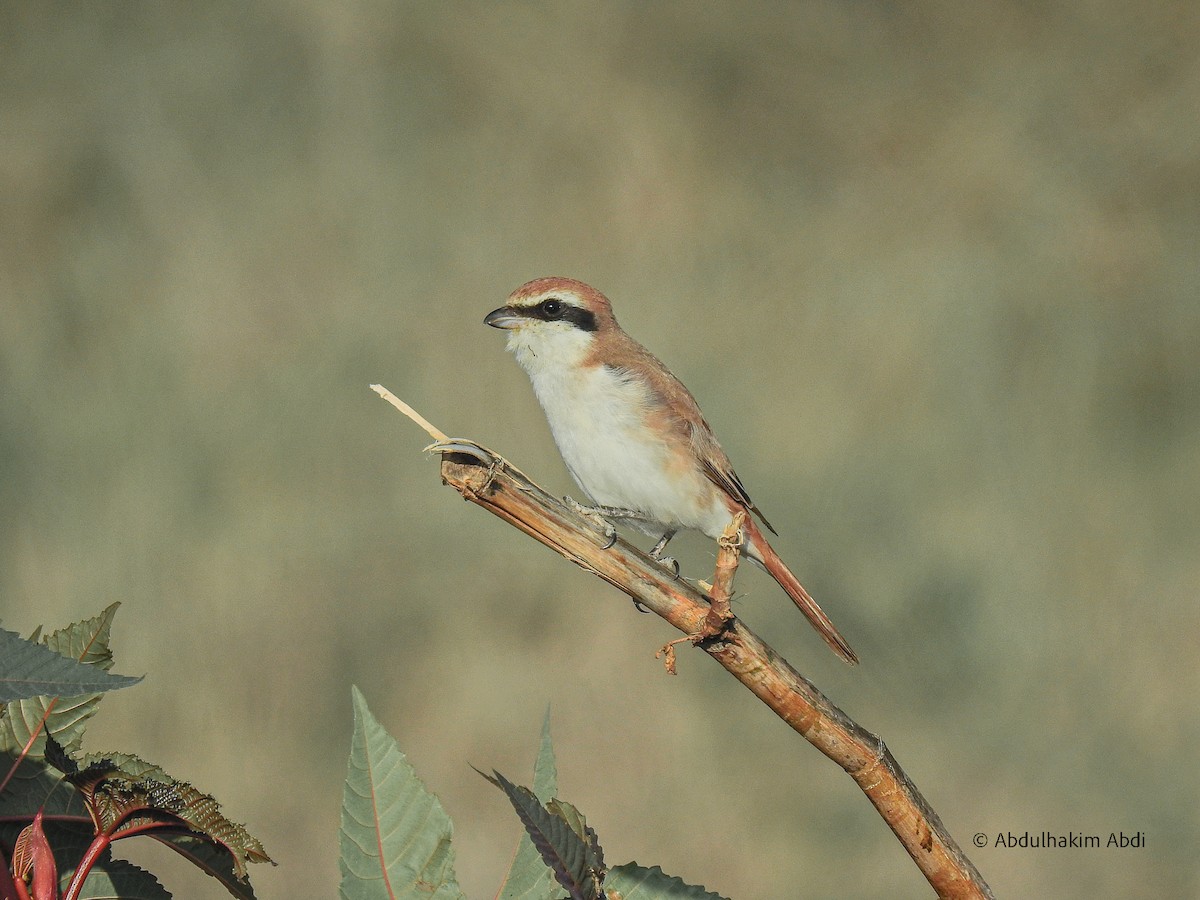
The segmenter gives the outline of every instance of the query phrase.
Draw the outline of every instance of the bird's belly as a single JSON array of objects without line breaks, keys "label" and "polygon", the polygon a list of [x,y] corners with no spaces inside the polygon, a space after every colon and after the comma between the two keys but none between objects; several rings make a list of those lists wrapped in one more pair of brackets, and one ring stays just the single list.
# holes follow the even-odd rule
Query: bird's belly
[{"label": "bird's belly", "polygon": [[715,486],[703,476],[687,448],[673,447],[654,430],[650,419],[651,406],[644,388],[599,368],[573,383],[538,393],[557,446],[573,478],[596,504],[636,510],[663,527],[708,529],[717,496]]}]

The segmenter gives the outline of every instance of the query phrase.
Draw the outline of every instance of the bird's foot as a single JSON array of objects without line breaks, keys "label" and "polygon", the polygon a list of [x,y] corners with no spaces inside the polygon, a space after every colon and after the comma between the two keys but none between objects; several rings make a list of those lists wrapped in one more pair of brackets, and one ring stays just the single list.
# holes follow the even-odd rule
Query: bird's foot
[{"label": "bird's foot", "polygon": [[596,526],[604,536],[607,542],[601,549],[607,550],[615,544],[617,535],[616,527],[603,515],[604,507],[596,507],[583,505],[568,496],[564,498],[564,503],[576,513]]},{"label": "bird's foot", "polygon": [[674,579],[678,579],[680,572],[680,567],[678,561],[672,557],[664,557],[661,555],[666,546],[676,533],[676,529],[672,529],[665,532],[658,542],[649,550],[649,556],[665,568],[671,570]]},{"label": "bird's foot", "polygon": [[617,519],[634,522],[648,523],[654,521],[644,513],[640,511],[626,508],[601,505],[595,505],[592,509],[604,517],[611,519]]},{"label": "bird's foot", "polygon": [[659,565],[671,572],[672,580],[677,580],[680,576],[680,565],[676,559],[672,557],[661,557],[651,556]]}]

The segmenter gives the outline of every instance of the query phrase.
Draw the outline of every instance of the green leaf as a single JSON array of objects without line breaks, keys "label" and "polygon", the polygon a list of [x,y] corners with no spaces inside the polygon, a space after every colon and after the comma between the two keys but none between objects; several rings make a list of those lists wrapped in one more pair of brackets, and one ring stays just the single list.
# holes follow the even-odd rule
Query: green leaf
[{"label": "green leaf", "polygon": [[[152,874],[126,861],[114,858],[107,853],[90,871],[80,894],[80,900],[149,900],[171,900],[171,895]],[[60,882],[60,891],[66,888],[66,882]]]},{"label": "green leaf", "polygon": [[[29,819],[42,808],[47,816],[73,815],[88,821],[88,814],[81,797],[41,760],[25,758],[0,797],[0,819]],[[0,752],[0,777],[8,773],[16,761],[16,753]],[[3,826],[0,826],[0,840],[3,840]]]},{"label": "green leaf", "polygon": [[111,623],[121,603],[113,602],[96,617],[64,627],[46,636],[43,641],[47,647],[59,654],[99,668],[106,671],[112,667],[112,655],[109,645]]},{"label": "green leaf", "polygon": [[[173,778],[156,766],[129,754],[105,754],[86,757],[78,763],[78,770],[64,777],[80,792],[99,830],[112,834],[115,840],[131,834],[166,832],[161,839],[173,844],[171,834],[205,840],[228,861],[218,867],[219,872],[231,867],[236,881],[247,882],[246,863],[272,862],[260,843],[243,826],[224,817],[216,800],[187,783]],[[185,854],[190,844],[183,842],[174,848]]]},{"label": "green leaf", "polygon": [[[527,832],[522,830],[512,865],[499,894],[499,900],[556,900],[561,894],[553,874],[543,861]],[[550,730],[550,712],[548,707],[543,722],[540,747],[534,770],[533,788],[535,796],[544,803],[553,798],[557,792],[557,771]]]},{"label": "green leaf", "polygon": [[562,819],[585,845],[587,852],[586,866],[593,871],[603,873],[605,869],[603,854],[596,832],[588,825],[582,813],[570,803],[557,799],[552,799],[546,805],[547,810],[554,815]]},{"label": "green leaf", "polygon": [[687,900],[728,900],[721,895],[707,891],[703,887],[688,885],[677,877],[666,875],[659,867],[643,868],[633,862],[610,869],[603,884],[610,897],[614,892],[624,900]]},{"label": "green leaf", "polygon": [[16,633],[0,629],[0,704],[40,696],[57,696],[96,693],[130,686],[141,681],[140,677],[110,675],[93,666],[70,659],[35,641],[22,638]]},{"label": "green leaf", "polygon": [[228,892],[239,900],[256,900],[256,896],[249,881],[239,879],[229,851],[191,833],[159,831],[148,834],[177,852],[195,866],[222,883]]},{"label": "green leaf", "polygon": [[550,710],[548,706],[543,721],[539,751],[534,770],[533,791],[540,801],[544,803],[557,796],[557,771],[555,757],[551,739],[550,722]]},{"label": "green leaf", "polygon": [[340,896],[346,900],[367,900],[401,898],[416,900],[466,900],[455,880],[453,868],[452,824],[436,797],[429,793],[390,735],[372,715],[358,687],[353,688],[354,723],[342,811]]},{"label": "green leaf", "polygon": [[[71,696],[36,696],[6,703],[4,716],[0,721],[0,750],[18,754],[45,721],[45,725],[30,750],[30,756],[39,757],[44,753],[44,735],[48,730],[69,753],[79,752],[87,719],[93,715],[102,695],[93,689]],[[57,655],[87,665],[95,679],[112,666],[112,657],[109,648],[109,634],[111,623],[119,604],[115,602],[95,618],[73,624],[44,637],[42,643]]]},{"label": "green leaf", "polygon": [[[92,867],[84,884],[80,896],[81,900],[169,900],[171,895],[152,874],[124,860],[114,858],[108,847]],[[60,891],[65,890],[76,866],[81,860],[91,841],[92,834],[76,830],[74,843],[52,839],[58,856],[60,849],[69,851],[65,854],[71,858],[70,870],[62,872],[59,883]]]},{"label": "green leaf", "polygon": [[552,870],[559,884],[566,889],[572,900],[595,900],[599,895],[603,870],[596,865],[596,855],[588,840],[576,831],[557,809],[553,811],[542,804],[530,789],[514,784],[497,771],[493,777],[480,772],[485,778],[505,792],[546,865]]}]

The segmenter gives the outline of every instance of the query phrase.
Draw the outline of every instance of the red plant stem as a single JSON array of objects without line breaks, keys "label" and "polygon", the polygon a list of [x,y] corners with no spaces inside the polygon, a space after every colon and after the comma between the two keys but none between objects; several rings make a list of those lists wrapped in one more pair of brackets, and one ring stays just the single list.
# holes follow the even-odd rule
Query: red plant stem
[{"label": "red plant stem", "polygon": [[163,830],[175,830],[192,831],[181,819],[179,822],[155,821],[127,828],[118,828],[113,830],[110,840],[115,841],[121,839]]},{"label": "red plant stem", "polygon": [[110,835],[104,832],[97,834],[75,870],[64,894],[61,900],[78,900],[81,890],[91,869],[104,851],[109,847],[112,839]]},{"label": "red plant stem", "polygon": [[33,744],[44,727],[50,713],[60,698],[54,697],[48,705],[42,717],[37,726],[32,732],[30,737],[10,769],[0,786],[0,795],[4,792],[15,773],[28,754]]}]

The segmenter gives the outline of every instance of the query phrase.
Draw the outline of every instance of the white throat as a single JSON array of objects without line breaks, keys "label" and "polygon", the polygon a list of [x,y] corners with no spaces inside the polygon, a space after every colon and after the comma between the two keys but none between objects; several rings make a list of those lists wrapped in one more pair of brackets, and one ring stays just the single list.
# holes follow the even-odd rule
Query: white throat
[{"label": "white throat", "polygon": [[568,371],[581,368],[594,347],[594,336],[566,324],[541,323],[538,328],[521,327],[508,332],[507,347],[514,355],[517,361],[533,380],[536,391],[539,377],[560,377]]}]

